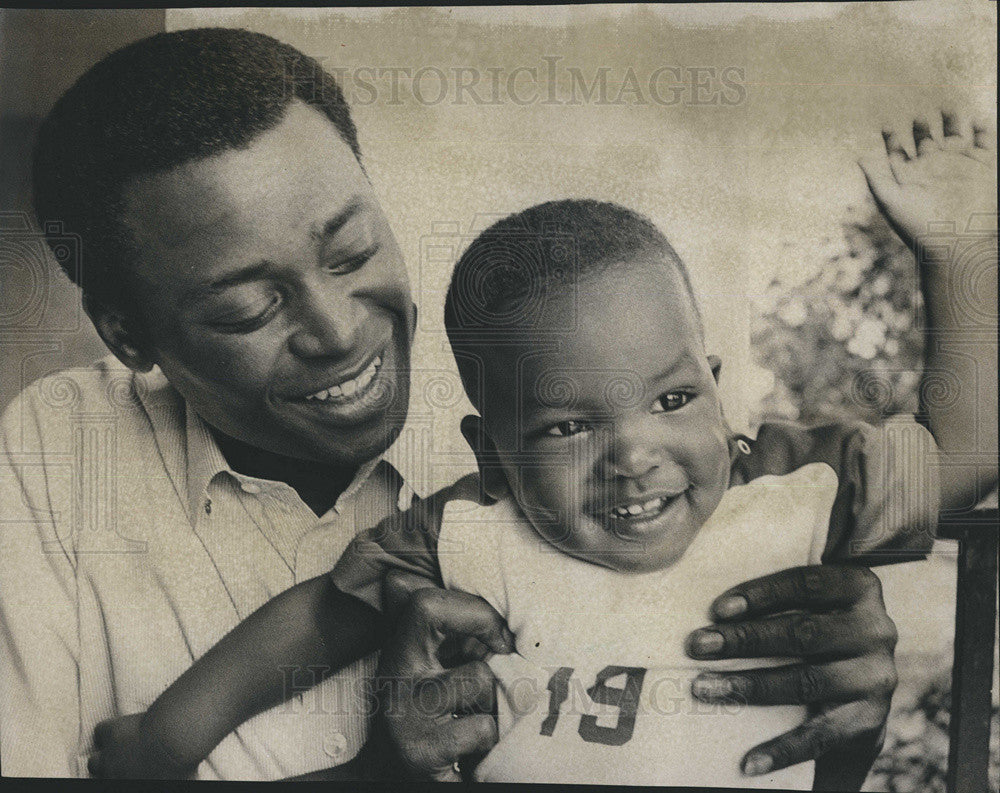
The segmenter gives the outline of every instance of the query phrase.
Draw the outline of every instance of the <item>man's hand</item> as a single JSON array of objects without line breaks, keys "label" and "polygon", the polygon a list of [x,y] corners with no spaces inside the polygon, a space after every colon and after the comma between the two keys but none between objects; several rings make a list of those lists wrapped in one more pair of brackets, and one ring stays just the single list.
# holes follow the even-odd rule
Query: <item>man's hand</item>
[{"label": "man's hand", "polygon": [[974,216],[983,221],[990,219],[995,229],[997,208],[996,187],[996,133],[984,122],[971,120],[960,113],[946,110],[883,127],[884,147],[858,160],[874,198],[890,223],[907,245],[912,248],[941,222],[954,222],[960,233]]},{"label": "man's hand", "polygon": [[817,789],[859,788],[879,749],[897,679],[893,656],[897,636],[894,624],[885,611],[879,578],[865,568],[842,566],[811,566],[790,569],[738,585],[717,598],[711,606],[716,624],[691,633],[687,653],[695,659],[745,658],[787,656],[803,659],[792,665],[727,673],[702,673],[692,685],[693,696],[708,702],[737,702],[758,705],[803,704],[811,706],[811,716],[796,729],[751,749],[743,758],[744,774],[757,775],[813,759],[817,760]]},{"label": "man's hand", "polygon": [[383,652],[377,677],[381,712],[388,735],[408,771],[439,781],[459,781],[458,761],[464,756],[482,754],[492,748],[498,738],[494,715],[495,678],[482,658],[487,651],[505,654],[513,651],[513,637],[497,612],[480,598],[462,592],[425,588],[415,592],[397,624],[396,635]]},{"label": "man's hand", "polygon": [[133,779],[175,779],[191,777],[196,768],[182,768],[170,758],[163,749],[146,740],[141,729],[143,713],[107,719],[96,726],[94,734],[96,752],[88,760],[88,770],[92,776],[102,778]]}]

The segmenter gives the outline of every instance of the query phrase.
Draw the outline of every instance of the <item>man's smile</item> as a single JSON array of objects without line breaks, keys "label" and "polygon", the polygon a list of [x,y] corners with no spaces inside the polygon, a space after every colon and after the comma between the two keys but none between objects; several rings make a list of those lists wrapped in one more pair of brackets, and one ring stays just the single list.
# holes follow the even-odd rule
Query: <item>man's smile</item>
[{"label": "man's smile", "polygon": [[311,421],[317,420],[343,426],[362,424],[383,415],[387,404],[393,397],[396,390],[393,381],[397,368],[394,363],[393,342],[391,339],[384,347],[348,370],[329,375],[319,388],[314,385],[308,386],[310,391],[292,396],[281,396],[276,399],[277,404],[289,407],[296,413],[307,417]]},{"label": "man's smile", "polygon": [[382,365],[382,359],[380,355],[375,355],[361,373],[353,377],[342,380],[305,397],[305,401],[318,401],[322,402],[333,401],[348,402],[353,399],[359,399],[363,397]]}]

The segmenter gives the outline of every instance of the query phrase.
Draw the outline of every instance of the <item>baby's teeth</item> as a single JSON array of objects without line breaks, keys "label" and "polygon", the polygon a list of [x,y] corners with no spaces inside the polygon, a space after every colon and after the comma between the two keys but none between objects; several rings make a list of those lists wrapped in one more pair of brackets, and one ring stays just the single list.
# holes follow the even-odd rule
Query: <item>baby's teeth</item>
[{"label": "baby's teeth", "polygon": [[351,380],[344,383],[341,387],[343,394],[347,396],[353,396],[356,390],[357,386],[357,380]]},{"label": "baby's teeth", "polygon": [[651,511],[655,509],[660,506],[661,501],[658,497],[657,499],[653,499],[643,504],[642,506],[645,511]]},{"label": "baby's teeth", "polygon": [[338,397],[343,395],[343,390],[341,386],[335,385],[328,390],[328,394],[334,397]]},{"label": "baby's teeth", "polygon": [[630,515],[637,515],[643,513],[643,506],[636,504],[632,504],[627,509]]}]

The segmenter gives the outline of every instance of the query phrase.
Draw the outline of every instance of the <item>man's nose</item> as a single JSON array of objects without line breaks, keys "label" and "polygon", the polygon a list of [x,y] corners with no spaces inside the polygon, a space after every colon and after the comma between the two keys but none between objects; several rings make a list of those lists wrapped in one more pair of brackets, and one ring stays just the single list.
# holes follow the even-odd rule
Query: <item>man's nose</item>
[{"label": "man's nose", "polygon": [[354,348],[363,324],[367,316],[363,302],[350,294],[329,287],[324,291],[316,290],[303,295],[297,318],[298,326],[290,338],[289,345],[293,353],[301,357],[337,357],[346,355]]}]

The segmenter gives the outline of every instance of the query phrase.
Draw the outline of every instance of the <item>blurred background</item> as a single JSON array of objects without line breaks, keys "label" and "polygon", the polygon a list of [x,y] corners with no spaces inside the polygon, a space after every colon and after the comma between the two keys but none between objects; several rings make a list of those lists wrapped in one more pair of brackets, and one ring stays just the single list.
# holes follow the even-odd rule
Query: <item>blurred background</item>
[{"label": "blurred background", "polygon": [[[413,423],[426,441],[426,485],[443,485],[471,463],[456,424],[467,409],[441,328],[441,308],[450,268],[472,236],[496,217],[552,197],[585,196],[617,201],[644,212],[663,229],[690,268],[705,318],[709,346],[724,359],[722,386],[726,413],[736,428],[750,431],[768,416],[805,420],[854,417],[876,422],[893,413],[915,409],[922,339],[913,259],[873,209],[855,159],[879,142],[882,122],[947,102],[996,118],[996,7],[994,3],[919,3],[354,9],[187,9],[125,12],[5,11],[0,19],[0,210],[4,211],[0,251],[0,408],[30,380],[56,369],[85,364],[103,353],[74,292],[32,237],[27,166],[34,130],[51,103],[90,63],[126,42],[159,30],[214,25],[242,27],[271,34],[320,59],[341,81],[353,109],[366,165],[410,265],[421,318],[414,356]],[[870,790],[942,790],[947,751],[948,687],[954,624],[955,547],[941,541],[927,562],[880,568],[889,610],[899,628],[899,683],[886,748],[866,786]],[[993,726],[994,790],[998,730]]]}]

